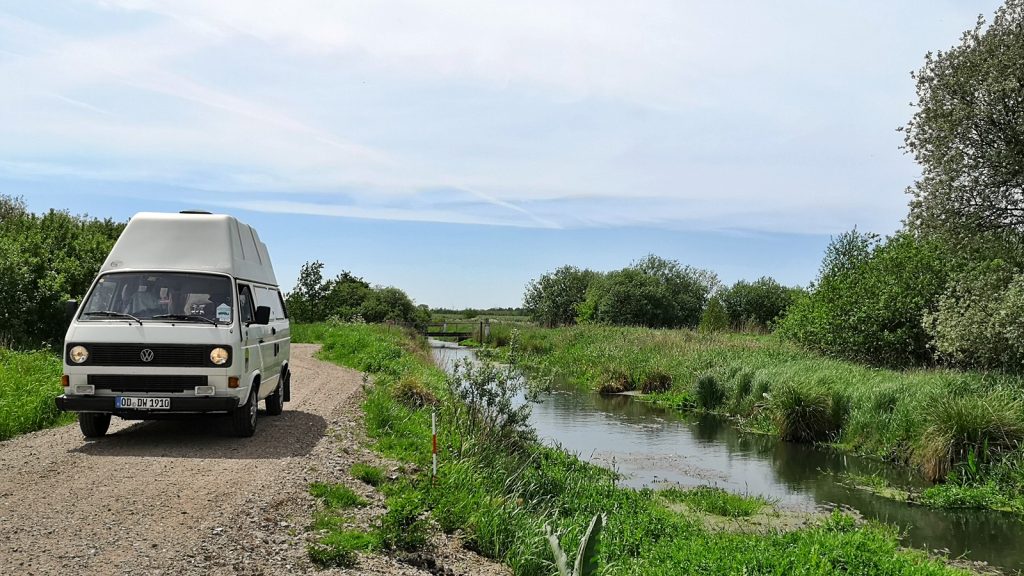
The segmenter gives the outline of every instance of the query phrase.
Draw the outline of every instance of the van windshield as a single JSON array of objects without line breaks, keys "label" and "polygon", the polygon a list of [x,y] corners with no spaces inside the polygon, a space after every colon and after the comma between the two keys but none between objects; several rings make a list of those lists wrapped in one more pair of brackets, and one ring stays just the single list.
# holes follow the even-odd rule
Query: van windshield
[{"label": "van windshield", "polygon": [[106,274],[100,277],[82,309],[80,319],[99,320],[122,317],[137,320],[169,321],[191,321],[215,324],[231,324],[235,308],[230,281],[227,277],[204,274],[165,272],[119,272]]}]

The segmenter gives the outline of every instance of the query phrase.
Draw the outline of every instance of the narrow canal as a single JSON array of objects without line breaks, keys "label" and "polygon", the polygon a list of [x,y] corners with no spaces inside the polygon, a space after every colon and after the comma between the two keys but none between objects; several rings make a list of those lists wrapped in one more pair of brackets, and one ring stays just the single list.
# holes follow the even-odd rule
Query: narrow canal
[{"label": "narrow canal", "polygon": [[[780,508],[815,510],[841,505],[853,508],[865,517],[893,524],[904,530],[903,543],[907,546],[947,552],[951,556],[983,561],[1014,574],[1024,569],[1024,519],[1008,513],[966,510],[938,510],[896,502],[844,484],[844,474],[879,475],[895,486],[914,487],[923,486],[913,470],[806,445],[783,442],[767,436],[742,433],[726,421],[711,417],[696,418],[660,408],[627,396],[608,396],[563,389],[557,390],[532,407],[531,421],[543,441],[563,447],[581,458],[614,469],[623,475],[623,484],[634,487],[670,485],[694,486],[711,485],[742,494],[761,495],[775,500]],[[463,358],[475,358],[473,350],[440,341],[431,341],[435,362],[447,369]]]}]

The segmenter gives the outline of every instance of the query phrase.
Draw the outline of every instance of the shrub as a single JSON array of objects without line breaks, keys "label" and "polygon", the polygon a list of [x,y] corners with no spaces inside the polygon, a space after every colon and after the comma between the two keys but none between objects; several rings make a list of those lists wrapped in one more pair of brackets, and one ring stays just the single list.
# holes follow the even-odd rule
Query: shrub
[{"label": "shrub", "polygon": [[719,296],[724,306],[730,324],[734,329],[754,328],[764,330],[772,327],[777,318],[783,315],[802,291],[801,289],[785,287],[770,277],[763,277],[753,282],[739,281],[721,292]]},{"label": "shrub", "polygon": [[579,307],[581,320],[619,325],[636,325],[652,327],[696,327],[710,295],[718,284],[717,276],[709,271],[682,265],[676,261],[650,255],[624,269],[611,272],[593,281],[588,289],[586,299]]},{"label": "shrub", "polygon": [[701,375],[696,379],[694,387],[695,395],[698,407],[708,411],[714,410],[721,406],[726,397],[726,391],[719,380],[714,374],[706,373]]},{"label": "shrub", "polygon": [[979,265],[956,277],[940,299],[935,313],[927,315],[926,322],[940,357],[960,366],[977,368],[1019,371],[1024,361],[1024,274],[999,259]]},{"label": "shrub", "polygon": [[971,460],[979,462],[989,462],[995,454],[1015,448],[1024,437],[1024,424],[1021,420],[1023,402],[1012,394],[1004,391],[995,391],[984,395],[950,396],[943,394],[934,394],[923,407],[926,429],[919,441],[914,457],[928,480],[936,481],[944,479],[956,463]]},{"label": "shrub", "polygon": [[716,297],[712,297],[709,301],[701,317],[700,323],[698,327],[698,331],[706,334],[723,331],[729,327],[729,317],[721,300]]},{"label": "shrub", "polygon": [[901,233],[882,241],[876,236],[851,231],[836,238],[829,247],[816,284],[810,294],[797,300],[779,326],[781,333],[807,347],[829,355],[879,365],[904,366],[928,362],[933,357],[923,319],[926,312],[934,308],[947,282],[946,260],[937,243]]},{"label": "shrub", "polygon": [[562,266],[553,272],[544,274],[527,285],[523,307],[533,320],[547,327],[574,324],[577,316],[577,308],[584,302],[590,284],[599,277],[599,273],[584,269],[582,270],[573,266]]}]

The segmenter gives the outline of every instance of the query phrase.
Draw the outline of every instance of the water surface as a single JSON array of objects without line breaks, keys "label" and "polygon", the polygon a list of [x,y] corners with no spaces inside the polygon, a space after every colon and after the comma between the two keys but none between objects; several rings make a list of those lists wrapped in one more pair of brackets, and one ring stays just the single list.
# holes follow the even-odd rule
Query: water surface
[{"label": "water surface", "polygon": [[[606,396],[560,388],[533,406],[531,422],[543,441],[560,446],[584,459],[616,470],[624,476],[622,483],[636,488],[669,484],[686,486],[713,485],[741,494],[760,495],[776,500],[781,507],[812,510],[844,505],[857,510],[862,516],[894,524],[906,532],[902,540],[907,546],[946,551],[952,556],[980,560],[1014,573],[1024,569],[1024,522],[1018,516],[1002,512],[963,510],[937,510],[896,502],[840,483],[843,473],[883,476],[893,486],[924,487],[915,470],[802,444],[788,443],[766,436],[740,432],[727,421],[714,417],[691,417],[625,396]],[[474,358],[472,350],[432,340],[435,360],[446,369],[461,358]]]}]

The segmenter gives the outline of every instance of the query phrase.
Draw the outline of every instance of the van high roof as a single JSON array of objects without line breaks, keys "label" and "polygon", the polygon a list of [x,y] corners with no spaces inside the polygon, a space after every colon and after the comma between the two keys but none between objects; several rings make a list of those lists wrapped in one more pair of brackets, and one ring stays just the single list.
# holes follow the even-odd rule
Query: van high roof
[{"label": "van high roof", "polygon": [[142,212],[132,217],[100,269],[101,273],[125,270],[175,270],[226,273],[238,278],[276,286],[277,282],[266,247],[253,228],[228,215],[196,213],[162,213]]}]

